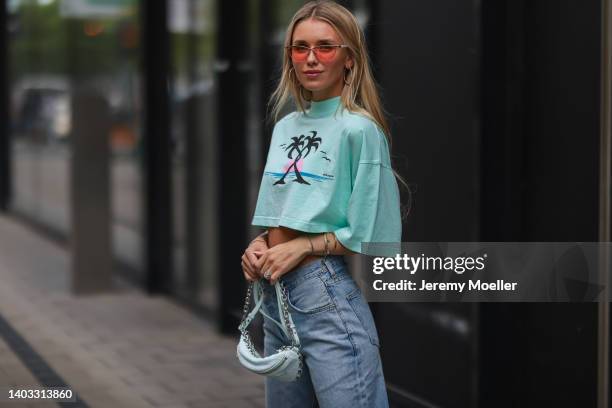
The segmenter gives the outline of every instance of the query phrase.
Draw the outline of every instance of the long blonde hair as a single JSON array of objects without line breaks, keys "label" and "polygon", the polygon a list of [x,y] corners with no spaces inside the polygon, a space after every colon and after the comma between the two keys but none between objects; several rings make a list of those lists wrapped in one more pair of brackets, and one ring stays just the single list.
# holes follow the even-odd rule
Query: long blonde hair
[{"label": "long blonde hair", "polygon": [[[344,7],[332,1],[325,0],[321,1],[309,1],[296,12],[288,26],[285,37],[281,78],[277,87],[271,96],[268,104],[272,107],[272,115],[276,122],[286,102],[292,97],[298,110],[302,112],[306,110],[306,103],[311,100],[304,97],[304,92],[311,97],[312,93],[301,86],[295,74],[287,47],[291,45],[294,30],[298,23],[309,18],[313,18],[330,24],[338,33],[344,44],[349,45],[346,49],[353,60],[353,64],[350,70],[345,71],[345,83],[341,95],[341,104],[349,111],[362,114],[372,119],[383,131],[391,149],[390,128],[385,116],[376,83],[371,72],[369,56],[367,51],[365,37],[355,16]],[[399,174],[393,169],[394,175],[407,189],[411,196],[410,188]]]}]

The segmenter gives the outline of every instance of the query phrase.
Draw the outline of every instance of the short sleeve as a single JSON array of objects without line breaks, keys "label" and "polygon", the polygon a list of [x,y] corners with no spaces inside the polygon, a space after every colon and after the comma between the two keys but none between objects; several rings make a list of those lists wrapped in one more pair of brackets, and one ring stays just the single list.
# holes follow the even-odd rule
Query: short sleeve
[{"label": "short sleeve", "polygon": [[273,215],[281,213],[283,202],[277,199],[275,195],[276,191],[269,184],[263,183],[266,179],[266,169],[270,168],[269,164],[274,157],[274,151],[273,146],[278,145],[278,138],[284,132],[283,125],[294,115],[294,111],[285,116],[275,123],[272,134],[264,168],[260,181],[255,208],[251,222],[253,226],[269,227],[277,225],[277,221]]},{"label": "short sleeve", "polygon": [[[360,159],[353,161],[356,165],[352,172],[352,187],[347,210],[347,225],[334,231],[337,239],[344,246],[354,252],[363,253],[370,255],[393,256],[399,248],[402,230],[400,211],[399,191],[395,176],[390,166],[389,151],[385,136],[376,126],[366,126],[355,135],[353,142],[353,154]],[[397,245],[386,246],[382,249],[376,246],[362,247],[362,243],[392,243]]]}]

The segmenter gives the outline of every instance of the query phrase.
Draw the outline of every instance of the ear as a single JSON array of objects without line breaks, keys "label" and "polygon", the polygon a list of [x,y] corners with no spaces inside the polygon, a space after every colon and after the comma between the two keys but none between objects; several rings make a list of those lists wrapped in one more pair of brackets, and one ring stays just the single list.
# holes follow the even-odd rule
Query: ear
[{"label": "ear", "polygon": [[345,69],[351,69],[353,67],[354,63],[353,58],[349,56],[348,56],[345,61]]}]

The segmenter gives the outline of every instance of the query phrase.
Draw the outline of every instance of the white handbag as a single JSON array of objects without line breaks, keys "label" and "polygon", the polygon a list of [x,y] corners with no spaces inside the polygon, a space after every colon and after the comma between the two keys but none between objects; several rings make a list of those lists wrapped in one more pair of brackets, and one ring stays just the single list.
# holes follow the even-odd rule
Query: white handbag
[{"label": "white handbag", "polygon": [[[242,366],[255,373],[271,377],[283,381],[295,381],[301,376],[303,364],[303,357],[300,351],[300,341],[288,308],[287,298],[283,285],[278,281],[274,284],[275,288],[280,319],[280,323],[267,314],[261,307],[264,299],[262,284],[258,280],[250,283],[247,291],[244,308],[244,317],[238,328],[241,333],[240,340],[237,347],[237,357]],[[291,340],[291,345],[286,345],[278,349],[276,353],[266,357],[262,357],[253,344],[247,328],[258,312],[272,321],[280,327],[287,338]],[[252,311],[248,313],[251,292],[252,292],[255,305]]]}]

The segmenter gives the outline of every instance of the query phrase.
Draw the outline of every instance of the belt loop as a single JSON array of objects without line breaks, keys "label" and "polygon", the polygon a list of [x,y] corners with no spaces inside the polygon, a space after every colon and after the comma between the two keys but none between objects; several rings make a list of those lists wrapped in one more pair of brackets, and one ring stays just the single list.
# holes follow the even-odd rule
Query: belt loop
[{"label": "belt loop", "polygon": [[323,266],[328,270],[331,278],[334,279],[336,278],[336,273],[330,261],[324,258],[321,261]]}]

